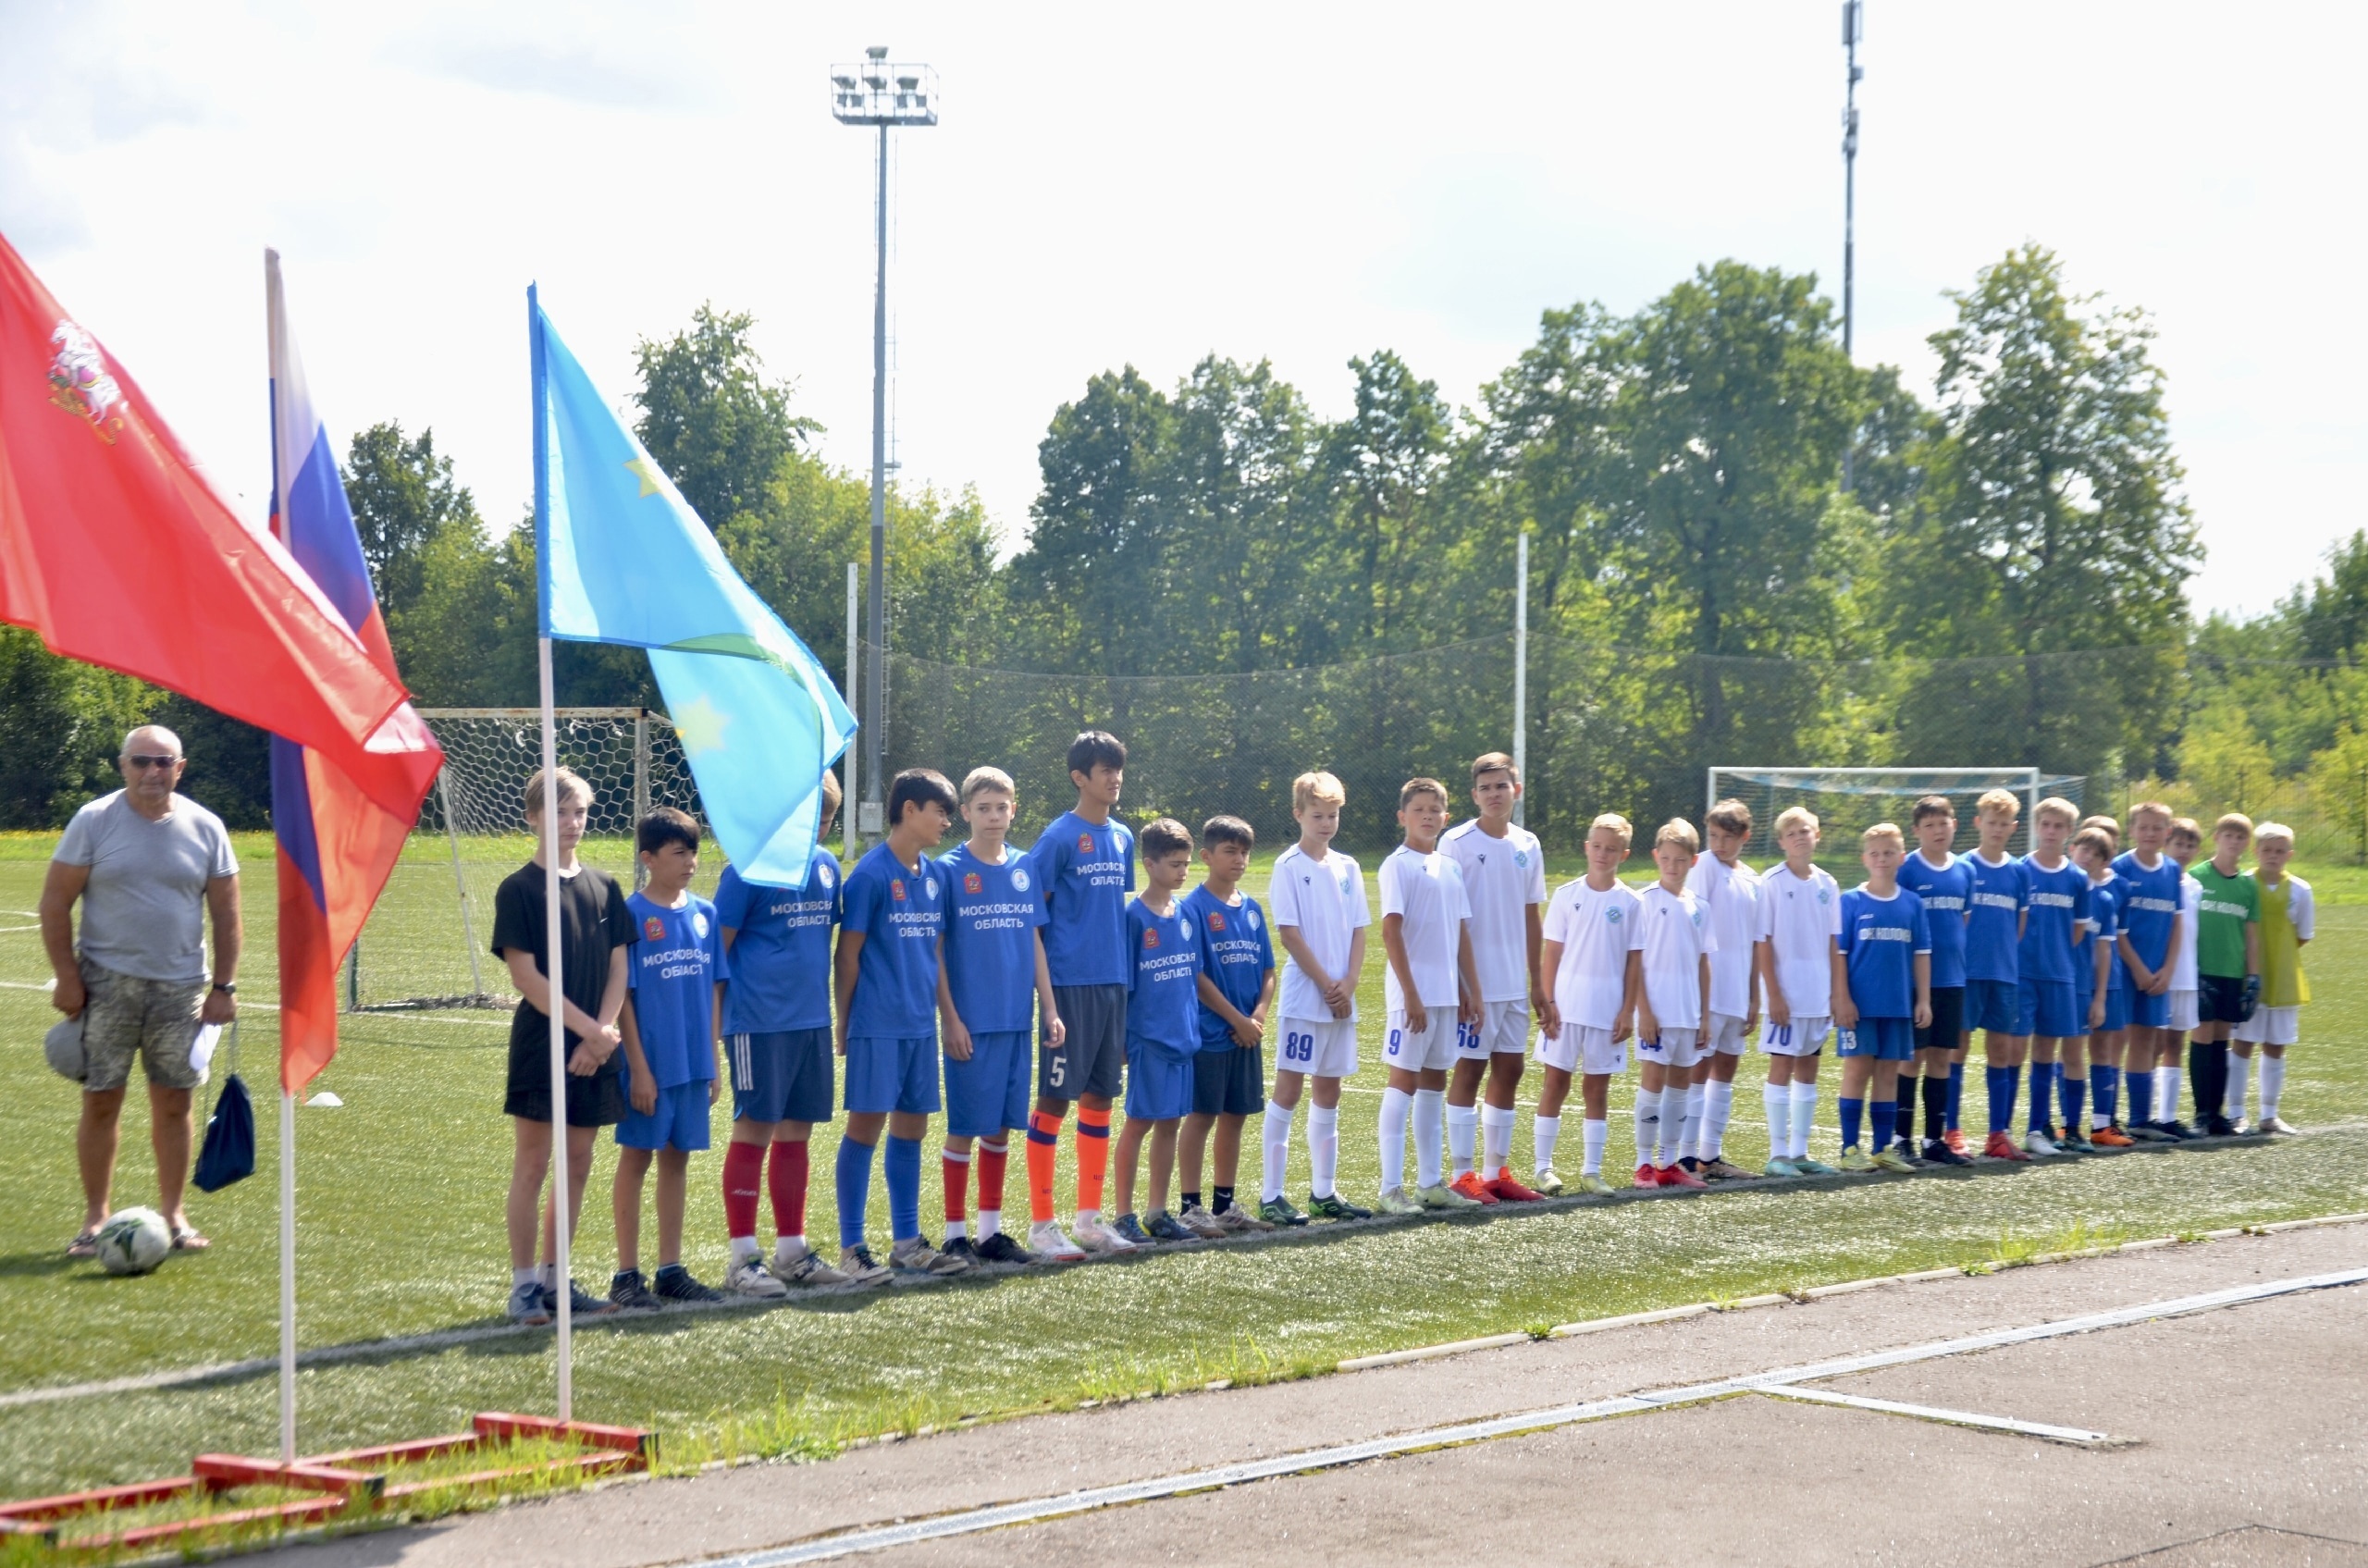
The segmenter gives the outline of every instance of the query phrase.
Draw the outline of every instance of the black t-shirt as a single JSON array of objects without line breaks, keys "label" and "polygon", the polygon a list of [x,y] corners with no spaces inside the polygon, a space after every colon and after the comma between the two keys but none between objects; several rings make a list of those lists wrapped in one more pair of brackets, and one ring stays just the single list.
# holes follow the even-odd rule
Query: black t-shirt
[{"label": "black t-shirt", "polygon": [[[625,898],[613,879],[586,865],[560,882],[564,996],[585,1013],[597,1018],[608,979],[612,950],[629,945],[635,936],[633,921]],[[497,957],[512,949],[533,954],[537,970],[548,975],[545,869],[531,862],[504,879],[497,890],[491,947]],[[512,1048],[548,1049],[548,1018],[523,998],[514,1015],[510,1039]],[[566,1032],[566,1048],[571,1053],[580,1037],[572,1030]]]}]

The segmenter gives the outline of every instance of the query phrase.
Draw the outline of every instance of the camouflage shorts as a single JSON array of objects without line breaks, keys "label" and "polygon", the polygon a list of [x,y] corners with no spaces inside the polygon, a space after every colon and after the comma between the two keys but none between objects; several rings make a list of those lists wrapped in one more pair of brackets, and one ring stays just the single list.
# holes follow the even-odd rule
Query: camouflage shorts
[{"label": "camouflage shorts", "polygon": [[204,981],[166,982],[122,974],[83,958],[80,967],[87,996],[83,1040],[86,1060],[85,1092],[101,1093],[122,1089],[127,1084],[135,1055],[142,1056],[147,1080],[154,1086],[191,1090],[205,1082],[205,1074],[194,1068],[190,1056],[199,1023],[199,1010],[208,987]]}]

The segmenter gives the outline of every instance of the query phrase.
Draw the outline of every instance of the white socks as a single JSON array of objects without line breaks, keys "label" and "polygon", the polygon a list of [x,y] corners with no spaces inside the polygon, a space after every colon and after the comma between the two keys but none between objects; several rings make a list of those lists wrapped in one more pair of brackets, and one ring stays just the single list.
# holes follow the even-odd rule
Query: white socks
[{"label": "white socks", "polygon": [[2163,1122],[2177,1119],[2182,1082],[2182,1069],[2177,1067],[2157,1067],[2153,1072],[2153,1119]]},{"label": "white socks", "polygon": [[2264,1056],[2260,1060],[2260,1101],[2262,1119],[2265,1121],[2278,1117],[2287,1065],[2284,1056]]},{"label": "white socks", "polygon": [[778,1236],[774,1254],[776,1272],[803,1259],[810,1249],[806,1237],[800,1234]]},{"label": "white socks", "polygon": [[1763,1105],[1768,1122],[1770,1155],[1771,1159],[1788,1158],[1791,1137],[1790,1084],[1771,1083],[1763,1085]]},{"label": "white socks", "polygon": [[1448,1137],[1453,1162],[1453,1174],[1459,1177],[1473,1170],[1476,1132],[1479,1112],[1475,1105],[1450,1105],[1445,1107]]},{"label": "white socks", "polygon": [[1316,1198],[1334,1197],[1338,1155],[1338,1107],[1312,1105],[1307,1124],[1306,1137],[1312,1166],[1311,1192]]},{"label": "white socks", "polygon": [[1266,1104],[1262,1126],[1263,1165],[1261,1191],[1262,1201],[1273,1201],[1281,1197],[1285,1187],[1293,1109],[1280,1106],[1270,1098]]},{"label": "white socks", "polygon": [[[1664,1127],[1662,1165],[1673,1165],[1681,1159],[1694,1154],[1696,1133],[1704,1109],[1704,1086],[1689,1085],[1681,1091],[1665,1091],[1663,1113]],[[1671,1099],[1675,1097],[1683,1108],[1675,1117],[1671,1114]]]},{"label": "white socks", "polygon": [[978,1241],[982,1242],[1001,1233],[1001,1211],[997,1209],[980,1209],[976,1212],[975,1223]]},{"label": "white socks", "polygon": [[758,1244],[754,1235],[746,1237],[729,1237],[729,1245],[731,1265],[735,1267],[745,1262],[756,1259],[758,1254]]},{"label": "white socks", "polygon": [[1788,1157],[1797,1160],[1807,1157],[1809,1139],[1813,1126],[1819,1093],[1817,1083],[1796,1081],[1791,1085],[1791,1141]]},{"label": "white socks", "polygon": [[1608,1120],[1586,1119],[1583,1121],[1583,1174],[1599,1176],[1608,1142]]},{"label": "white socks", "polygon": [[1722,1157],[1723,1134],[1731,1118],[1733,1100],[1733,1083],[1714,1079],[1700,1087],[1703,1097],[1697,1141],[1697,1157],[1707,1163]]},{"label": "white socks", "polygon": [[1634,1097],[1634,1121],[1639,1167],[1656,1164],[1656,1153],[1661,1134],[1663,1092],[1639,1089]]},{"label": "white socks", "polygon": [[1551,1167],[1555,1147],[1558,1140],[1561,1118],[1558,1116],[1549,1117],[1541,1114],[1534,1116],[1535,1167],[1540,1174]]},{"label": "white socks", "polygon": [[2244,1118],[2252,1058],[2236,1054],[2233,1050],[2228,1053],[2227,1084],[2222,1109],[2224,1115],[2232,1121]]},{"label": "white socks", "polygon": [[1417,1088],[1412,1096],[1412,1117],[1416,1148],[1417,1185],[1425,1188],[1439,1185],[1443,1179],[1441,1168],[1441,1143],[1446,1107],[1444,1090]]},{"label": "white socks", "polygon": [[1513,1132],[1517,1113],[1512,1107],[1499,1108],[1483,1104],[1479,1108],[1484,1160],[1481,1173],[1485,1179],[1492,1179],[1499,1172],[1508,1168]]},{"label": "white socks", "polygon": [[1407,1092],[1393,1086],[1384,1088],[1380,1105],[1378,1128],[1379,1142],[1380,1189],[1384,1193],[1402,1188],[1407,1130],[1414,1097]]}]

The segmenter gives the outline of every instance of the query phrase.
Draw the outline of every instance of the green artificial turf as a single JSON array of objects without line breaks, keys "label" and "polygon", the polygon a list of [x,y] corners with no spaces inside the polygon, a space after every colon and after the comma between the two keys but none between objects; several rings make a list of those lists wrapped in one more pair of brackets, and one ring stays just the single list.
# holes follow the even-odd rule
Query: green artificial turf
[{"label": "green artificial turf", "polygon": [[[1569,1208],[1549,1214],[1298,1234],[1274,1244],[1164,1253],[1118,1264],[809,1300],[775,1311],[680,1314],[580,1333],[574,1360],[578,1415],[660,1427],[676,1459],[752,1451],[820,1454],[847,1437],[1159,1389],[1315,1372],[1348,1355],[1918,1267],[2013,1257],[2067,1238],[2159,1235],[2368,1207],[2368,984],[2367,881],[2354,869],[2305,868],[2328,907],[2307,960],[2316,991],[2288,1080],[2285,1114],[2312,1134],[2293,1142]],[[349,1017],[342,1053],[320,1080],[344,1106],[300,1110],[300,1334],[308,1349],[498,1322],[508,1285],[500,1213],[511,1133],[500,1113],[506,1017],[458,1012]],[[191,1205],[216,1245],[142,1278],[115,1279],[61,1256],[80,1212],[72,1149],[78,1092],[42,1066],[45,969],[31,914],[51,839],[0,839],[0,1046],[19,1091],[0,1216],[0,1393],[270,1355],[278,1345],[275,1015],[248,1008],[241,1049],[258,1100],[259,1176]],[[0,1494],[18,1496],[172,1473],[199,1450],[268,1452],[276,1447],[276,1382],[265,1375],[191,1387],[0,1408]],[[547,1331],[308,1367],[300,1377],[303,1448],[315,1451],[454,1429],[477,1409],[549,1410],[555,1363]],[[1365,1066],[1342,1100],[1341,1191],[1365,1196],[1375,1184],[1380,969],[1377,940],[1362,991]],[[465,968],[448,875],[400,877],[364,945],[445,950]],[[242,997],[271,998],[270,842],[242,834],[250,953]],[[688,1265],[706,1278],[722,1272],[719,1153],[694,1158]],[[597,1289],[612,1257],[605,1144],[596,1168],[575,1272]],[[117,1204],[154,1200],[143,1111],[134,1091]],[[1764,1155],[1754,1062],[1745,1062],[1729,1152],[1745,1163]],[[832,1136],[819,1134],[809,1233],[832,1235]],[[1615,1084],[1610,1167],[1631,1152],[1627,1082]],[[936,1231],[935,1160],[924,1165],[923,1226]],[[875,1179],[870,1239],[885,1247],[886,1200]],[[1006,1212],[1025,1216],[1024,1182],[1015,1158]],[[1978,1056],[1964,1120],[1983,1121]],[[1294,1138],[1293,1192],[1305,1195],[1304,1143]],[[1259,1157],[1252,1126],[1241,1178],[1254,1188]],[[1830,1088],[1819,1131],[1827,1158],[1833,1140]],[[1527,1165],[1527,1115],[1515,1142],[1515,1167]],[[1564,1139],[1564,1171],[1577,1167],[1576,1128]]]}]

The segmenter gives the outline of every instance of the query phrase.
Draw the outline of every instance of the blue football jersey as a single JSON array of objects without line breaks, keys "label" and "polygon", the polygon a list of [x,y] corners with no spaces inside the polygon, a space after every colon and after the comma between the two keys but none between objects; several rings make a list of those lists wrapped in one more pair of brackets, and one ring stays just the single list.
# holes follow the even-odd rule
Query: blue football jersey
[{"label": "blue football jersey", "polygon": [[2075,955],[2075,983],[2083,996],[2093,993],[2095,956],[2101,943],[2109,955],[2107,984],[2124,983],[2115,949],[2120,928],[2118,880],[2110,876],[2103,882],[2090,883],[2090,911]]},{"label": "blue football jersey", "polygon": [[1071,811],[1055,819],[1028,852],[1050,916],[1043,933],[1051,981],[1058,986],[1128,985],[1130,973],[1126,930],[1127,895],[1135,889],[1134,835],[1118,821],[1095,825]]},{"label": "blue football jersey", "polygon": [[2180,915],[2182,870],[2166,855],[2160,856],[2152,870],[2143,867],[2134,850],[2122,853],[2113,864],[2123,889],[2119,912],[2123,932],[2140,958],[2150,969],[2162,966]]},{"label": "blue football jersey", "polygon": [[1923,903],[1931,940],[1930,986],[1936,989],[1962,987],[1966,980],[1967,918],[1973,878],[1965,857],[1951,853],[1942,866],[1935,868],[1917,850],[1906,855],[1898,875],[1899,885],[1915,894]]},{"label": "blue football jersey", "polygon": [[1124,930],[1130,958],[1126,1031],[1129,1048],[1144,1043],[1176,1055],[1190,1054],[1200,1047],[1200,1031],[1197,979],[1202,968],[1199,919],[1186,909],[1182,899],[1171,900],[1167,914],[1156,914],[1138,897],[1126,907]]},{"label": "blue football jersey", "polygon": [[2020,949],[2021,978],[2052,982],[2072,982],[2075,934],[2084,928],[2091,908],[2090,886],[2087,874],[2067,858],[2052,870],[2042,866],[2033,855],[2023,858],[2029,873],[2030,911]]},{"label": "blue football jersey", "polygon": [[978,858],[964,844],[936,861],[945,884],[949,916],[943,947],[946,979],[957,1017],[973,1034],[1021,1032],[1033,1029],[1036,932],[1046,920],[1045,909],[1025,854],[1006,846],[1002,863],[994,865]]},{"label": "blue football jersey", "polygon": [[839,867],[829,852],[818,848],[802,886],[787,888],[747,883],[729,865],[720,880],[715,901],[716,918],[723,929],[735,932],[730,953],[733,971],[726,995],[724,1029],[730,1033],[780,1032],[828,1027],[832,1019],[831,937],[839,917]]},{"label": "blue football jersey", "polygon": [[[637,892],[625,900],[636,932],[628,956],[628,979],[635,1020],[644,1057],[660,1089],[712,1080],[716,1073],[714,986],[729,977],[715,906],[694,895],[679,908],[666,908]],[[629,1077],[629,1068],[622,1052],[616,1058],[620,1075]]]},{"label": "blue football jersey", "polygon": [[850,1038],[911,1039],[935,1036],[939,945],[945,925],[944,881],[937,864],[923,856],[917,870],[906,867],[884,841],[865,855],[844,883],[842,931],[865,935],[846,1032]]},{"label": "blue football jersey", "polygon": [[1862,885],[1842,895],[1842,930],[1838,941],[1846,966],[1850,998],[1863,1019],[1913,1019],[1916,1006],[1914,955],[1933,951],[1929,919],[1921,899],[1913,892],[1901,887],[1887,900]]},{"label": "blue football jersey", "polygon": [[[1275,968],[1271,933],[1264,912],[1254,898],[1240,893],[1238,905],[1219,901],[1204,883],[1187,895],[1182,904],[1201,932],[1202,971],[1234,1007],[1246,1016],[1253,1010],[1266,977]],[[1217,1012],[1204,1007],[1200,1014],[1201,1047],[1205,1050],[1229,1049],[1236,1044],[1229,1026]]]},{"label": "blue football jersey", "polygon": [[2025,861],[2011,858],[1996,865],[1985,860],[1978,851],[1960,858],[1970,876],[1966,939],[1966,974],[1968,981],[2017,982],[2020,977],[2019,938],[2023,917],[2029,907],[2029,872]]}]

